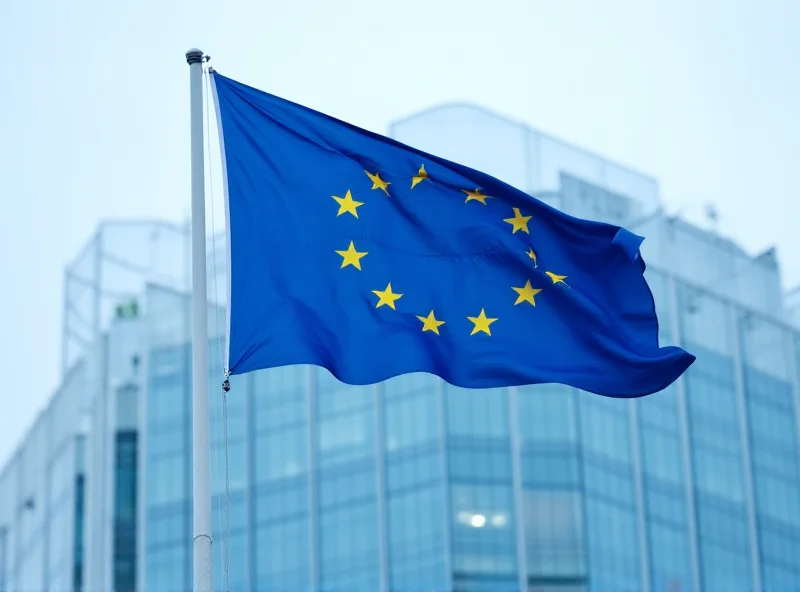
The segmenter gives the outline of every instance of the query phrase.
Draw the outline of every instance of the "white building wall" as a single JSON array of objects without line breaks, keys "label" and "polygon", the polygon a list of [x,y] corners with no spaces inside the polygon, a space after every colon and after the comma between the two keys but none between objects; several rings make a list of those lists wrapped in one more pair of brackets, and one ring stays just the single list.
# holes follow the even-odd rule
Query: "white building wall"
[{"label": "white building wall", "polygon": [[17,516],[18,534],[14,551],[14,586],[19,590],[39,590],[45,588],[44,576],[45,570],[45,540],[44,533],[46,510],[46,455],[49,424],[47,416],[42,412],[28,434],[25,442],[18,452],[18,468],[16,477],[18,482],[18,497],[15,506]]},{"label": "white building wall", "polygon": [[111,590],[110,566],[112,543],[111,497],[113,492],[113,449],[110,445],[109,434],[109,423],[112,416],[109,406],[106,376],[107,344],[104,336],[89,353],[90,366],[89,381],[92,400],[87,439],[86,498],[87,515],[85,535],[85,590]]},{"label": "white building wall", "polygon": [[47,408],[43,410],[0,476],[0,540],[0,590],[11,592],[18,590],[68,590],[72,589],[75,492],[75,431],[79,422],[85,388],[83,366],[79,364],[67,374],[61,387],[52,398]]},{"label": "white building wall", "polygon": [[47,443],[47,500],[45,536],[46,540],[46,564],[45,579],[48,591],[67,590],[72,589],[74,559],[75,519],[76,437],[81,415],[85,408],[86,378],[84,363],[78,363],[66,376],[63,384],[51,401],[46,413],[49,419]]},{"label": "white building wall", "polygon": [[6,592],[14,589],[16,582],[14,575],[14,567],[16,543],[18,536],[18,530],[17,509],[19,508],[18,481],[17,469],[19,464],[17,450],[0,475],[0,590]]}]

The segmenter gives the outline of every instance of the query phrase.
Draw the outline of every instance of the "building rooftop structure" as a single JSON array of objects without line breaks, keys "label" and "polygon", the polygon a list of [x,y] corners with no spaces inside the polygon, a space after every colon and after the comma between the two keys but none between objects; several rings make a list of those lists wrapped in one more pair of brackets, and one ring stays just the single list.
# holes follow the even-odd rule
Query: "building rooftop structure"
[{"label": "building rooftop structure", "polygon": [[711,230],[703,229],[665,211],[655,178],[537,130],[530,126],[476,105],[465,103],[446,103],[395,121],[390,126],[391,136],[420,149],[486,172],[569,214],[623,226],[646,237],[642,247],[642,255],[649,266],[675,275],[694,285],[757,310],[777,320],[786,320],[778,261],[774,248],[753,257],[734,241]]},{"label": "building rooftop structure", "polygon": [[[530,126],[477,105],[466,103],[445,103],[395,121],[389,125],[390,135],[419,149],[480,170],[535,196],[568,213],[578,209],[577,205],[559,196],[562,186],[562,176],[568,176],[612,193],[626,196],[632,211],[624,213],[630,219],[647,216],[659,208],[660,201],[657,182],[655,178],[573,144],[549,135]],[[613,204],[598,204],[594,219],[602,219],[614,216]],[[613,206],[608,213],[601,206]]]}]

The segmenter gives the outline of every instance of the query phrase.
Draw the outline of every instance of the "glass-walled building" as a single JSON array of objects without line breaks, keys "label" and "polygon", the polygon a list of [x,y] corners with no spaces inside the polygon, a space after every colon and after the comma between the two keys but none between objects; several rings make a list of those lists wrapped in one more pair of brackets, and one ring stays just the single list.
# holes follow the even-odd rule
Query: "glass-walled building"
[{"label": "glass-walled building", "polygon": [[[782,325],[653,271],[649,279],[660,306],[663,341],[682,344],[698,356],[698,362],[674,387],[635,402],[609,399],[554,385],[480,391],[455,388],[427,375],[406,375],[373,387],[347,387],[335,381],[326,370],[294,366],[235,378],[228,402],[230,504],[229,569],[231,590],[383,590],[680,591],[797,590],[800,586],[800,493],[797,436],[797,336]],[[148,589],[179,589],[190,578],[191,478],[187,452],[190,442],[190,352],[185,344],[150,350],[148,413],[144,437],[149,443],[143,557]],[[225,462],[221,448],[222,416],[217,393],[212,414],[214,446],[212,469],[217,550],[222,542]],[[215,573],[222,588],[223,569],[219,563]],[[175,295],[176,310],[187,304]]]},{"label": "glass-walled building", "polygon": [[[216,590],[246,592],[800,592],[800,337],[784,311],[777,259],[772,251],[752,258],[731,241],[663,214],[655,180],[477,108],[440,107],[394,124],[391,134],[403,141],[494,174],[575,215],[624,224],[648,237],[643,247],[664,344],[681,344],[698,357],[691,369],[666,391],[635,401],[609,399],[556,385],[486,390],[459,389],[428,375],[406,375],[369,387],[345,386],[323,369],[295,365],[234,378],[224,407],[221,386],[225,310],[216,290],[225,280],[224,244],[209,245],[211,466]],[[0,590],[185,592],[192,583],[191,365],[188,236],[186,227],[133,222],[104,224],[66,273],[64,383],[0,475]]]}]

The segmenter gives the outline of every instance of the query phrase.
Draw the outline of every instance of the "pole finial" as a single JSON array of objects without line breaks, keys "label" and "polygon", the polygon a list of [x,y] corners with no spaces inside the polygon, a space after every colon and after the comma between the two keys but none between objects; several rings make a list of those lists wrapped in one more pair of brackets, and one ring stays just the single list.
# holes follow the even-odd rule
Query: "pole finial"
[{"label": "pole finial", "polygon": [[188,64],[191,65],[195,63],[201,63],[203,56],[203,51],[195,48],[191,48],[186,53],[186,59]]}]

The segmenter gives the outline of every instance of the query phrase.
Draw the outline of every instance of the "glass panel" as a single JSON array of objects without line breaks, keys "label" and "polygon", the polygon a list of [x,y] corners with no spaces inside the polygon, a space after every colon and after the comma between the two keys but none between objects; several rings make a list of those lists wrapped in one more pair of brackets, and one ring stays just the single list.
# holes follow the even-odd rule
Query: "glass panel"
[{"label": "glass panel", "polygon": [[384,410],[385,442],[385,449],[391,452],[420,446],[437,440],[439,436],[438,419],[438,408],[435,390],[431,388],[427,390],[411,390],[407,396],[402,396],[398,393],[390,395],[386,392]]},{"label": "glass panel", "polygon": [[537,490],[524,491],[523,504],[524,524],[527,554],[527,565],[529,577],[536,580],[565,580],[582,581],[586,576],[587,571],[581,497],[579,491]]},{"label": "glass panel", "polygon": [[621,505],[589,494],[585,502],[588,540],[589,572],[593,589],[635,592],[641,588],[639,565],[639,547],[634,507]]},{"label": "glass panel", "polygon": [[255,552],[255,589],[259,592],[269,592],[273,590],[307,590],[310,583],[309,578],[310,571],[308,561],[309,529],[307,516],[283,520],[267,525],[259,525],[255,530],[254,536]]},{"label": "glass panel", "polygon": [[576,442],[577,432],[575,421],[575,408],[574,389],[564,386],[546,384],[519,388],[518,403],[518,427],[520,438],[526,441],[538,442],[542,441],[551,442]]},{"label": "glass panel", "polygon": [[448,433],[452,435],[461,435],[471,437],[503,437],[508,435],[508,406],[507,389],[490,389],[484,390],[464,389],[446,384],[445,393]]},{"label": "glass panel", "polygon": [[418,590],[445,590],[447,576],[444,565],[445,553],[442,516],[443,512],[443,499],[441,486],[434,487],[416,487],[390,493],[387,502],[390,587],[392,591],[403,592],[414,592]]},{"label": "glass panel", "polygon": [[451,488],[451,504],[453,532],[453,570],[456,577],[467,577],[486,580],[488,578],[496,579],[501,588],[503,581],[509,580],[513,581],[516,571],[516,550],[514,529],[515,519],[512,491],[510,485],[478,485],[454,484]]}]

